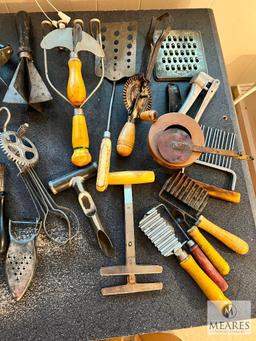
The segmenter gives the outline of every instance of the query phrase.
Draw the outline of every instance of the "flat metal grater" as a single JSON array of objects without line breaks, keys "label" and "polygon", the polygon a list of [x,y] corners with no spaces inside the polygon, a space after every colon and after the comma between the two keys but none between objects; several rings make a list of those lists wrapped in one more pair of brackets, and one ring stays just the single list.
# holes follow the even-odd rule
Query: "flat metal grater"
[{"label": "flat metal grater", "polygon": [[174,174],[166,181],[161,190],[159,194],[160,198],[167,202],[170,202],[166,198],[164,194],[170,195],[198,212],[201,213],[206,206],[208,202],[208,191],[198,184],[198,183],[181,172]]},{"label": "flat metal grater", "polygon": [[143,218],[139,223],[139,227],[157,248],[163,256],[167,257],[174,254],[181,249],[186,242],[181,243],[176,236],[174,228],[170,221],[165,218],[160,212],[159,209],[162,205],[158,205],[146,213]]},{"label": "flat metal grater", "polygon": [[[201,125],[201,130],[202,128],[205,138],[205,146],[207,147],[223,149],[228,150],[233,150],[235,145],[236,134],[231,132],[226,132],[228,131],[220,129],[204,126],[206,125]],[[231,190],[235,190],[236,183],[237,177],[235,171],[231,170],[232,159],[231,157],[211,154],[207,153],[202,153],[199,159],[195,163],[218,169],[225,172],[229,173],[232,177]]]},{"label": "flat metal grater", "polygon": [[[201,72],[209,73],[208,72],[203,43],[200,31],[186,30],[172,30],[163,43],[158,54],[155,66],[155,76],[156,80],[161,81],[187,80]],[[155,39],[159,36],[160,32],[156,30]]]}]

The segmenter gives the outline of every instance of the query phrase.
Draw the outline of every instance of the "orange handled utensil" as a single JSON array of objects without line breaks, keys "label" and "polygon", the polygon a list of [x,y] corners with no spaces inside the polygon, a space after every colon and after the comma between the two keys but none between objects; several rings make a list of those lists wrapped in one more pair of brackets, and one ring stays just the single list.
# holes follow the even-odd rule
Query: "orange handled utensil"
[{"label": "orange handled utensil", "polygon": [[[83,108],[84,104],[88,101],[97,90],[103,81],[104,75],[103,68],[100,80],[97,85],[87,98],[86,95],[86,89],[82,74],[82,63],[79,57],[79,52],[84,51],[88,51],[98,56],[103,62],[104,52],[101,46],[100,25],[100,21],[97,19],[91,19],[91,25],[95,22],[98,26],[97,30],[98,34],[98,41],[90,35],[83,31],[83,21],[79,19],[73,21],[73,28],[64,28],[56,29],[48,33],[43,39],[40,46],[44,49],[44,54],[45,74],[48,82],[57,94],[72,105],[74,109],[74,114],[72,122],[72,144],[74,151],[71,160],[74,165],[81,167],[86,165],[91,162],[92,158],[89,149],[89,137]],[[70,58],[68,62],[69,76],[67,86],[67,98],[59,91],[55,87],[49,79],[47,59],[47,55],[46,50],[50,49],[60,47],[65,48],[70,51]]]}]

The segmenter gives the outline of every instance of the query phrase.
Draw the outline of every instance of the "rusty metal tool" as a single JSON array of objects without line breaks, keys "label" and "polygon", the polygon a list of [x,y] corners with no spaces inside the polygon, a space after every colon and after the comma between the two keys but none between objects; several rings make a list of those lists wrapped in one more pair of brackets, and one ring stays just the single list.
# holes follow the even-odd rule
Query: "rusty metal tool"
[{"label": "rusty metal tool", "polygon": [[9,236],[6,224],[5,213],[5,171],[6,167],[5,164],[1,163],[0,166],[0,255],[6,253],[8,247],[9,241]]},{"label": "rusty metal tool", "polygon": [[[158,54],[155,67],[155,77],[157,81],[176,81],[189,80],[200,72],[208,72],[202,37],[200,31],[184,30],[171,30],[169,34],[163,42]],[[160,31],[156,31],[155,36],[155,40],[159,35]],[[172,109],[170,112],[174,112]]]},{"label": "rusty metal tool", "polygon": [[109,234],[106,229],[103,225],[99,216],[96,205],[90,193],[85,190],[83,183],[87,180],[95,176],[97,172],[97,163],[93,163],[85,168],[73,171],[55,179],[48,182],[48,185],[52,192],[52,193],[56,194],[72,187],[74,188],[78,195],[78,201],[84,213],[88,218],[95,234],[97,239],[98,244],[100,248],[105,255],[109,257],[113,256],[114,250],[112,242],[110,238]]},{"label": "rusty metal tool", "polygon": [[[104,52],[102,48],[100,24],[100,20],[96,19],[91,19],[91,25],[96,23],[98,35],[97,40],[83,30],[84,25],[82,19],[76,19],[73,23],[73,27],[61,28],[53,30],[46,35],[41,42],[41,47],[44,51],[44,60],[45,74],[48,82],[54,91],[74,108],[74,113],[72,123],[72,144],[74,151],[71,160],[74,165],[81,167],[91,163],[92,157],[89,151],[89,138],[83,107],[89,99],[93,96],[100,86],[104,77],[104,69],[103,67],[101,77],[98,83],[90,95],[86,97],[86,90],[82,74],[82,63],[78,54],[82,51],[88,51],[101,58],[102,66],[103,64]],[[49,77],[47,55],[47,50],[61,47],[65,47],[70,53],[70,57],[68,62],[69,76],[67,86],[67,97],[65,96],[54,86]]]},{"label": "rusty metal tool", "polygon": [[[117,143],[117,153],[121,156],[126,157],[132,154],[135,142],[135,123],[138,118],[142,120],[152,121],[156,121],[156,112],[150,112],[152,100],[152,95],[150,86],[149,86],[151,79],[156,58],[162,43],[170,31],[170,23],[171,21],[169,13],[166,13],[157,18],[153,16],[149,31],[147,35],[146,43],[147,45],[145,49],[150,45],[150,56],[146,67],[146,71],[140,74],[135,75],[128,79],[124,87],[124,91],[123,93],[125,105],[129,113],[128,120],[123,127],[119,135]],[[163,28],[159,37],[155,43],[153,39],[154,31],[160,24]]]},{"label": "rusty metal tool", "polygon": [[5,270],[9,288],[14,299],[18,301],[21,299],[27,290],[33,278],[36,266],[37,258],[35,240],[42,223],[38,221],[17,221],[9,220],[9,226],[10,244],[7,253],[5,263]]},{"label": "rusty metal tool", "polygon": [[20,61],[11,81],[8,89],[4,97],[3,102],[7,103],[28,104],[36,110],[42,112],[43,110],[42,103],[53,99],[34,64],[32,57],[32,51],[30,43],[31,37],[31,22],[28,13],[21,11],[16,14],[16,23],[19,40],[19,45],[18,53]]},{"label": "rusty metal tool", "polygon": [[171,163],[177,163],[177,164],[186,162],[191,156],[193,152],[213,154],[218,155],[230,157],[240,160],[245,160],[250,161],[255,159],[253,157],[242,153],[231,150],[222,149],[206,147],[202,145],[196,145],[192,143],[192,139],[188,132],[179,128],[170,128],[161,133],[158,139],[158,148],[160,153],[164,159]]},{"label": "rusty metal tool", "polygon": [[177,211],[177,215],[182,216],[184,221],[187,221],[191,228],[187,231],[190,237],[194,239],[221,274],[224,275],[228,274],[230,269],[228,263],[223,258],[203,236],[197,227],[201,228],[216,238],[229,248],[239,254],[243,255],[248,253],[249,247],[247,243],[237,236],[216,225],[201,214],[202,211],[207,203],[207,191],[205,190],[194,181],[188,178],[183,179],[183,173],[173,174],[173,176],[167,180],[159,193],[159,197],[165,202],[172,206]]},{"label": "rusty metal tool", "polygon": [[[98,170],[96,184],[96,189],[99,191],[103,191],[107,189],[108,183],[108,178],[110,167],[110,162],[112,146],[110,128],[113,105],[116,87],[116,82],[119,81],[125,77],[130,77],[135,73],[136,63],[137,26],[137,22],[116,22],[114,23],[103,23],[101,28],[103,45],[105,55],[104,62],[104,73],[105,77],[112,82],[112,92],[109,105],[107,127],[106,131],[104,133],[100,149]],[[102,67],[100,59],[96,55],[95,60],[95,72],[98,77],[100,77],[102,73]]]},{"label": "rusty metal tool", "polygon": [[178,112],[180,107],[181,107],[182,103],[181,97],[180,90],[177,84],[171,83],[170,82],[167,86],[168,97],[169,101],[169,107],[168,105],[169,112]]},{"label": "rusty metal tool", "polygon": [[11,45],[2,41],[0,41],[0,66],[6,64],[9,60],[11,57],[13,53],[13,49]]},{"label": "rusty metal tool", "polygon": [[[126,258],[126,265],[103,267],[100,270],[101,276],[127,276],[127,284],[113,287],[102,288],[101,292],[104,296],[107,295],[115,295],[132,293],[150,291],[161,290],[163,286],[161,282],[157,283],[138,283],[136,280],[136,275],[161,273],[164,269],[160,266],[154,265],[140,265],[136,264],[135,242],[134,231],[133,201],[132,192],[132,187],[129,183],[129,185],[124,185],[124,194],[125,216],[125,236]],[[147,182],[154,182],[154,172],[143,172],[146,173],[150,181]]]},{"label": "rusty metal tool", "polygon": [[[191,254],[189,254],[182,248],[184,243],[181,243],[177,237],[173,225],[166,218],[159,214],[158,207],[155,207],[147,212],[139,223],[139,227],[157,248],[164,257],[167,257],[171,255],[175,255],[179,262],[179,264],[193,279],[196,282],[207,298],[215,303],[218,309],[222,310],[226,305],[230,303],[229,299],[224,295],[222,291],[202,269],[196,262]],[[215,301],[221,301],[221,303],[214,302]]]}]

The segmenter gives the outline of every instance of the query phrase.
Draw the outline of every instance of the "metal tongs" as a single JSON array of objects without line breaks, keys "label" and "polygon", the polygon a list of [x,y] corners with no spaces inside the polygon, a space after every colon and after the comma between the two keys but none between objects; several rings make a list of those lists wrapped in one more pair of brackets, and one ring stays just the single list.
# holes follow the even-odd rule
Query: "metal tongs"
[{"label": "metal tongs", "polygon": [[214,96],[219,87],[220,83],[220,81],[203,72],[200,72],[199,74],[195,76],[191,79],[190,84],[192,84],[188,95],[184,103],[180,109],[179,110],[180,113],[186,114],[192,106],[202,91],[206,91],[206,94],[200,107],[194,118],[196,122],[199,122],[207,106]]}]

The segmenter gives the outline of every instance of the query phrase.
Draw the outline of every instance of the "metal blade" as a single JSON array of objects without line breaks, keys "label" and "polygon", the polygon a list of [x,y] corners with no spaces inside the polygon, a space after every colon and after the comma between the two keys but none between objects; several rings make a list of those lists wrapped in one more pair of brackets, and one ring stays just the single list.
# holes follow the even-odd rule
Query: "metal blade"
[{"label": "metal blade", "polygon": [[78,42],[75,48],[75,53],[77,53],[81,51],[88,51],[99,57],[104,57],[104,52],[100,45],[92,36],[87,33],[83,31],[82,32],[82,40]]},{"label": "metal blade", "polygon": [[56,29],[47,34],[42,40],[40,46],[44,49],[51,49],[57,47],[62,47],[66,48],[71,51],[73,51],[73,39],[72,28],[67,28],[63,29]]},{"label": "metal blade", "polygon": [[24,86],[24,62],[26,62],[22,59],[19,64],[14,74],[10,84],[4,97],[3,102],[8,103],[27,104],[27,97]]},{"label": "metal blade", "polygon": [[34,61],[27,61],[27,65],[28,69],[30,84],[31,87],[29,97],[29,104],[45,102],[53,99],[50,93],[42,79],[33,62]]}]

